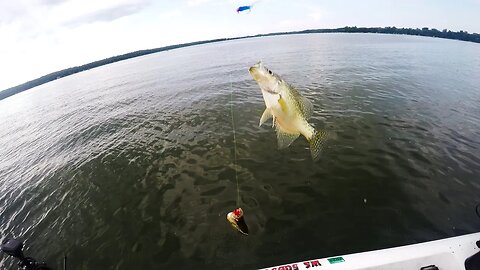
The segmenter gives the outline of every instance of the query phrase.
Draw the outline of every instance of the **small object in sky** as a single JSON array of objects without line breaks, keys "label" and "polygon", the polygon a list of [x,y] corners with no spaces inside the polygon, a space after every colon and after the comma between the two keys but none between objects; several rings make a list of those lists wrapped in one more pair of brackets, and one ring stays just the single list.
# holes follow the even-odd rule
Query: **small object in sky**
[{"label": "small object in sky", "polygon": [[243,215],[243,211],[241,208],[237,208],[231,212],[227,214],[227,219],[230,223],[234,229],[245,235],[248,235],[249,229],[248,231],[248,227],[245,222]]},{"label": "small object in sky", "polygon": [[312,159],[316,160],[319,156],[326,140],[330,137],[329,133],[323,130],[316,130],[306,121],[312,116],[313,110],[313,106],[311,102],[300,94],[298,91],[286,82],[278,75],[274,73],[266,67],[260,62],[249,68],[249,71],[253,78],[258,84],[260,88],[265,102],[266,108],[260,120],[260,126],[270,118],[273,118],[273,125],[276,129],[279,150],[288,147],[301,134],[309,141]]},{"label": "small object in sky", "polygon": [[237,8],[237,13],[239,13],[245,11],[246,11],[250,12],[253,6],[254,5],[249,5],[245,6],[241,6]]},{"label": "small object in sky", "polygon": [[364,197],[363,201],[366,205],[367,202],[367,199],[365,198]]}]

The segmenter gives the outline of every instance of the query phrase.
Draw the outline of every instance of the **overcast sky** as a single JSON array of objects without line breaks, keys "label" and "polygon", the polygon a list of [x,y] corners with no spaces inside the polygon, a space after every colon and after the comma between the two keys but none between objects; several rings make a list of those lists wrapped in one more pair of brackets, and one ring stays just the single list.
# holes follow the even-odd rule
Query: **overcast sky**
[{"label": "overcast sky", "polygon": [[441,29],[462,30],[480,33],[480,0],[289,0],[258,0],[250,13],[236,14],[237,6],[250,4],[256,1],[238,0],[81,0],[0,0],[0,90],[5,89],[58,70],[133,51],[192,41],[281,31],[300,30],[315,28],[333,28],[347,26],[390,26],[419,28],[424,27]]}]

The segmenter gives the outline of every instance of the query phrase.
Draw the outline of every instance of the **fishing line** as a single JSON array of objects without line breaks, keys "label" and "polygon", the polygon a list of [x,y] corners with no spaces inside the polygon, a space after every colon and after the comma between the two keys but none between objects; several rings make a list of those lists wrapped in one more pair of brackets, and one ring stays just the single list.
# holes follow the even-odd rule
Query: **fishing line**
[{"label": "fishing line", "polygon": [[234,119],[233,100],[233,96],[234,92],[232,79],[231,74],[229,74],[230,80],[230,105],[231,117],[233,136],[234,156],[234,166],[236,185],[237,195],[236,200],[236,204],[238,208],[240,205],[240,194],[238,177],[237,166],[237,156],[236,137],[236,133]]},{"label": "fishing line", "polygon": [[234,94],[233,81],[232,83],[231,71],[229,75],[230,81],[230,109],[232,125],[233,136],[234,166],[237,193],[236,200],[236,206],[237,208],[227,214],[227,220],[231,225],[235,229],[239,232],[244,235],[248,235],[249,232],[248,227],[245,222],[243,210],[240,206],[240,193],[238,176],[237,165],[237,155],[236,136],[236,132],[234,118],[233,100]]}]

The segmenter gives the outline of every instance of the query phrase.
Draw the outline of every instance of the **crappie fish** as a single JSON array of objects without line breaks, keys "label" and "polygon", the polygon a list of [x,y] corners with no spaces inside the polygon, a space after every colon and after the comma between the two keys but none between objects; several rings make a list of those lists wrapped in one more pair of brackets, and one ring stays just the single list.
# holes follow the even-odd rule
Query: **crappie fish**
[{"label": "crappie fish", "polygon": [[318,159],[322,148],[328,136],[328,132],[321,130],[315,130],[307,121],[311,116],[313,112],[313,106],[311,102],[300,94],[300,93],[276,74],[263,65],[263,63],[259,62],[248,69],[253,78],[258,84],[260,88],[265,102],[266,108],[260,120],[260,126],[269,119],[273,117],[273,125],[276,129],[279,150],[288,147],[301,134],[306,138],[310,145],[311,155],[314,160]]}]

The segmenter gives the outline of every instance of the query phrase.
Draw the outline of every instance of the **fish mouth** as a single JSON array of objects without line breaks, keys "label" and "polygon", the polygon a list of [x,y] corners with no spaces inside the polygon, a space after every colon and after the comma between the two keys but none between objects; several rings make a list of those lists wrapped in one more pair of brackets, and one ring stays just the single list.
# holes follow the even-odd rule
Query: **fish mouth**
[{"label": "fish mouth", "polygon": [[249,68],[249,72],[250,74],[253,78],[259,84],[261,91],[274,95],[278,94],[278,93],[274,91],[267,85],[263,83],[262,82],[268,79],[268,72],[266,72],[262,62],[258,62],[258,63],[254,65]]},{"label": "fish mouth", "polygon": [[263,65],[261,61],[257,63],[249,68],[249,72],[253,77],[256,72],[260,72],[258,71],[263,68]]},{"label": "fish mouth", "polygon": [[253,79],[258,82],[258,81],[261,80],[261,76],[262,77],[260,73],[259,75],[259,71],[257,67],[253,66],[249,68],[249,72]]}]

